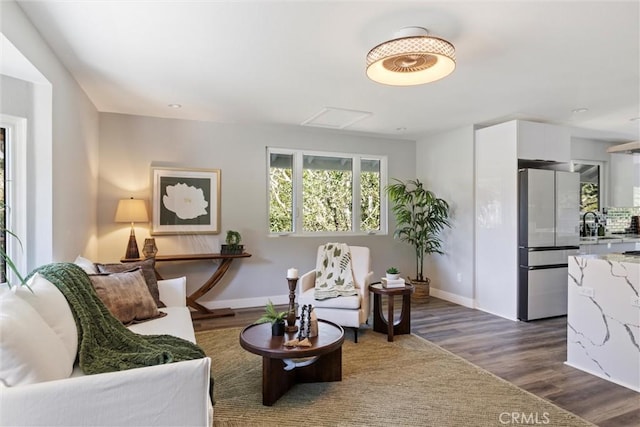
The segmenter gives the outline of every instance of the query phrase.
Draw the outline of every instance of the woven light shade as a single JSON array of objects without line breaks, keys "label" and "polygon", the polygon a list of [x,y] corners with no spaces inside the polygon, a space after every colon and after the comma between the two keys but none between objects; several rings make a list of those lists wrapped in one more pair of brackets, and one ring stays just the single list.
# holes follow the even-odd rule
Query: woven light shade
[{"label": "woven light shade", "polygon": [[427,30],[421,27],[405,27],[396,34],[394,39],[383,43],[371,49],[367,56],[367,77],[379,83],[396,86],[408,86],[429,83],[440,79],[450,74],[455,68],[455,47],[445,39],[429,36]]}]

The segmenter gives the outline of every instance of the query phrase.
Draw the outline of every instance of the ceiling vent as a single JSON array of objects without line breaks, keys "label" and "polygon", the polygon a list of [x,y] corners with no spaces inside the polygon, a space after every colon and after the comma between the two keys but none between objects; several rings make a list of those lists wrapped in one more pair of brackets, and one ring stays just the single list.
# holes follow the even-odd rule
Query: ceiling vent
[{"label": "ceiling vent", "polygon": [[319,112],[315,114],[300,124],[303,126],[308,126],[335,129],[344,129],[363,119],[372,115],[372,113],[363,111],[336,108],[326,107]]}]

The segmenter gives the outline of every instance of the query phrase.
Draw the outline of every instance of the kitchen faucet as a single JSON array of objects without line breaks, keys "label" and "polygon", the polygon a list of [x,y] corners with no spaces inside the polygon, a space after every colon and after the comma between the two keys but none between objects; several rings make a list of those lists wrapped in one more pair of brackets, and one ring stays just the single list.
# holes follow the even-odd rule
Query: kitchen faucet
[{"label": "kitchen faucet", "polygon": [[586,223],[586,218],[588,214],[592,214],[594,217],[596,227],[595,228],[597,231],[598,217],[595,211],[587,211],[583,216],[583,227],[582,236],[585,237],[590,235],[591,234],[587,232],[588,227]]}]

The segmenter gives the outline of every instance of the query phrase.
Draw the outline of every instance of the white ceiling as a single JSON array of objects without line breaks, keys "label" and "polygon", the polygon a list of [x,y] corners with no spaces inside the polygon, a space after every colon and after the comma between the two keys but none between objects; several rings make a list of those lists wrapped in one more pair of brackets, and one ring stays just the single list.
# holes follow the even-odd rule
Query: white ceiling
[{"label": "white ceiling", "polygon": [[[372,112],[345,130],[412,139],[466,125],[485,125],[518,118],[569,125],[594,131],[583,135],[621,142],[640,139],[640,120],[629,120],[640,115],[640,2],[523,1],[251,1],[19,1],[19,4],[100,111],[219,122],[299,125],[327,107]],[[447,78],[424,86],[392,87],[371,82],[365,75],[366,52],[405,26],[421,26],[456,45],[457,69]],[[167,107],[171,103],[182,104],[180,110]],[[585,113],[573,113],[577,108],[589,108]]]}]

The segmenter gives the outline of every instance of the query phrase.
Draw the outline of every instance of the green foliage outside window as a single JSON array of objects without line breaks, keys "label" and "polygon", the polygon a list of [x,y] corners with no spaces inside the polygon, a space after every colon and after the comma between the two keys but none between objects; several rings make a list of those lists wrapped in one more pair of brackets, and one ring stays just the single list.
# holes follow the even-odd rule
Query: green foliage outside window
[{"label": "green foliage outside window", "polygon": [[377,172],[361,172],[361,202],[360,206],[361,212],[361,220],[360,229],[364,231],[372,231],[380,229],[380,195],[381,191],[380,186],[380,174]]},{"label": "green foliage outside window", "polygon": [[599,211],[599,189],[597,184],[586,182],[582,182],[581,185],[581,203],[580,208],[581,212],[595,211]]},{"label": "green foliage outside window", "polygon": [[270,197],[269,220],[270,221],[269,230],[272,233],[293,232],[293,215],[292,211],[293,203],[293,191],[292,168],[282,168],[270,167]]},{"label": "green foliage outside window", "polygon": [[[347,232],[354,231],[354,209],[359,209],[360,219],[359,224],[355,224],[357,231],[377,231],[381,229],[381,163],[379,159],[361,159],[359,176],[360,198],[356,203],[353,199],[353,189],[354,181],[352,157],[328,156],[305,154],[303,158],[302,179],[302,200],[297,200],[295,209],[302,215],[301,225],[304,233],[325,232]],[[269,233],[287,233],[294,232],[295,217],[294,212],[294,181],[293,154],[279,153],[274,151],[270,153],[269,194]]]}]

